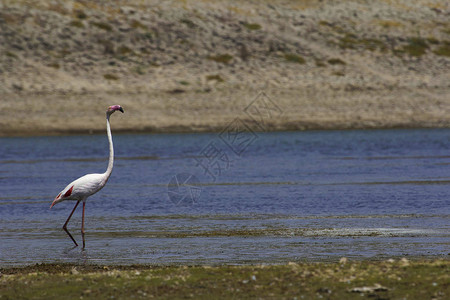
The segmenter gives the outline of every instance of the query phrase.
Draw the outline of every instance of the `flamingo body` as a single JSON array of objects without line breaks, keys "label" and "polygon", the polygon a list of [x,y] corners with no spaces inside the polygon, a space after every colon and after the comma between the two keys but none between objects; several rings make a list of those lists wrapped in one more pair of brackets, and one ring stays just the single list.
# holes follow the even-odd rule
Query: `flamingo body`
[{"label": "flamingo body", "polygon": [[63,231],[64,229],[77,247],[78,245],[73,237],[67,229],[67,225],[78,205],[82,200],[83,204],[82,221],[82,226],[81,230],[83,242],[83,248],[85,248],[84,229],[84,216],[86,200],[88,197],[96,193],[105,186],[112,172],[114,157],[114,152],[111,132],[109,118],[116,110],[123,112],[123,108],[119,105],[114,105],[109,107],[106,113],[107,125],[107,132],[109,144],[109,161],[107,169],[105,173],[99,174],[98,173],[85,175],[73,181],[64,188],[54,199],[50,207],[51,208],[58,203],[67,200],[75,200],[77,201],[71,213],[63,226]]},{"label": "flamingo body", "polygon": [[106,174],[87,174],[75,180],[66,186],[58,195],[54,200],[51,206],[52,208],[56,203],[67,200],[72,200],[85,201],[87,197],[88,197],[96,193],[104,187],[108,179],[104,175]]}]

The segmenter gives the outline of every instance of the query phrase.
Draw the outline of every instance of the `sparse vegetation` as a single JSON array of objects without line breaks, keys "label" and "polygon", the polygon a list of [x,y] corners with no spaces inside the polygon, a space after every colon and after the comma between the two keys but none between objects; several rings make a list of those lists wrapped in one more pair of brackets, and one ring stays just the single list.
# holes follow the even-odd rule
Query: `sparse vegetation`
[{"label": "sparse vegetation", "polygon": [[345,76],[345,73],[342,71],[334,71],[333,70],[332,75],[337,76]]},{"label": "sparse vegetation", "polygon": [[145,73],[144,67],[140,65],[135,67],[131,70],[135,73],[139,75],[144,75]]},{"label": "sparse vegetation", "polygon": [[103,22],[91,22],[92,25],[99,28],[104,30],[107,31],[112,31],[112,26],[110,24]]},{"label": "sparse vegetation", "polygon": [[183,89],[177,88],[176,88],[168,91],[166,91],[170,94],[179,94],[187,92]]},{"label": "sparse vegetation", "polygon": [[319,67],[325,67],[326,65],[322,60],[316,59],[315,62],[316,66]]},{"label": "sparse vegetation", "polygon": [[417,37],[413,37],[415,38],[409,38],[408,40],[408,44],[402,47],[402,52],[408,54],[408,55],[418,57],[424,55],[429,47],[428,43],[427,43],[426,39]]},{"label": "sparse vegetation", "polygon": [[63,50],[62,48],[59,52],[59,57],[61,57],[62,58],[71,54],[71,51],[69,49],[65,48]]},{"label": "sparse vegetation", "polygon": [[142,34],[142,36],[144,39],[148,39],[148,40],[152,41],[153,39],[154,38],[152,33],[150,32],[146,32]]},{"label": "sparse vegetation", "polygon": [[9,51],[8,51],[4,54],[7,56],[13,58],[17,58],[19,57],[15,54]]},{"label": "sparse vegetation", "polygon": [[387,46],[381,41],[373,38],[360,38],[354,34],[347,33],[342,37],[340,38],[339,47],[343,49],[355,49],[355,50],[359,49],[373,51],[379,50],[380,51],[385,51],[387,50]]},{"label": "sparse vegetation", "polygon": [[429,44],[436,45],[440,43],[439,40],[433,37],[428,37],[426,40]]},{"label": "sparse vegetation", "polygon": [[342,60],[338,58],[332,58],[328,60],[328,63],[332,65],[345,65],[346,63]]},{"label": "sparse vegetation", "polygon": [[82,21],[78,20],[74,20],[70,22],[69,25],[75,27],[79,28],[83,28],[85,27]]},{"label": "sparse vegetation", "polygon": [[[305,110],[296,109],[291,117],[270,129],[344,128],[353,127],[363,128],[427,126],[450,127],[450,117],[441,103],[446,103],[449,87],[444,81],[446,62],[450,56],[450,23],[445,10],[447,3],[443,0],[432,0],[433,4],[423,2],[405,7],[405,0],[392,0],[379,3],[371,1],[343,2],[308,0],[309,9],[303,10],[304,1],[272,2],[263,4],[258,1],[231,3],[216,0],[188,2],[178,0],[177,5],[144,1],[101,1],[85,0],[72,2],[56,1],[6,1],[0,10],[1,78],[0,91],[13,94],[19,91],[31,100],[37,94],[44,103],[51,97],[52,91],[65,92],[68,96],[82,92],[103,94],[105,89],[146,93],[162,91],[163,97],[173,97],[167,92],[177,88],[186,89],[186,100],[194,93],[208,93],[214,104],[214,113],[220,116],[219,98],[228,92],[235,93],[237,98],[248,99],[254,91],[266,86],[268,94],[282,91],[301,89],[298,99],[305,105]],[[35,127],[9,117],[2,121],[5,128],[0,135],[13,134],[28,130],[33,131]],[[203,130],[211,124],[217,126],[218,118],[204,118],[201,126],[191,126],[194,122],[188,119],[167,118],[166,123],[184,123],[192,131]],[[310,105],[308,112],[316,111],[313,100],[317,96],[325,102],[323,114],[311,114],[311,123],[305,120],[306,105]],[[85,122],[61,123],[62,132],[72,127],[84,128]],[[44,121],[39,123],[45,135],[57,127]],[[280,94],[279,101],[291,101],[293,91]],[[347,118],[343,111],[354,108],[359,112]],[[433,101],[425,101],[422,93],[433,93]],[[343,106],[338,115],[334,117],[334,105]],[[356,86],[358,90],[345,90],[347,85]],[[353,97],[356,92],[360,93],[360,101]],[[154,125],[164,131],[168,126]],[[45,71],[52,75],[56,73],[62,76],[46,76]],[[334,97],[339,100],[338,104],[330,101]],[[21,102],[17,101],[12,106],[22,106]],[[343,92],[335,94],[334,89]]]},{"label": "sparse vegetation", "polygon": [[218,82],[224,82],[224,80],[220,75],[216,74],[217,75],[207,75],[206,78],[208,81],[214,81],[214,80]]},{"label": "sparse vegetation", "polygon": [[122,55],[126,55],[135,53],[133,51],[133,50],[128,47],[124,45],[123,45],[119,47],[118,46],[117,53],[117,54]]},{"label": "sparse vegetation", "polygon": [[399,22],[394,20],[379,20],[378,23],[383,27],[389,29],[389,28],[398,27],[402,26],[403,25]]},{"label": "sparse vegetation", "polygon": [[301,56],[296,54],[288,53],[286,54],[284,54],[284,59],[289,62],[301,64],[305,64],[306,63],[305,59]]},{"label": "sparse vegetation", "polygon": [[108,74],[104,74],[103,77],[107,80],[118,80],[119,78],[119,77],[113,74],[107,73]]},{"label": "sparse vegetation", "polygon": [[47,10],[48,8],[48,10],[56,12],[62,15],[67,15],[69,12],[64,6],[58,3],[52,2],[48,5]]},{"label": "sparse vegetation", "polygon": [[83,10],[80,10],[78,9],[74,11],[74,14],[76,18],[81,19],[86,19],[87,17],[87,16]]},{"label": "sparse vegetation", "polygon": [[147,27],[146,26],[137,20],[132,20],[130,24],[131,27],[136,29],[137,28],[145,29],[146,31]]},{"label": "sparse vegetation", "polygon": [[433,53],[440,56],[445,56],[450,57],[450,41],[444,41],[442,45],[440,45],[437,49],[433,50]]},{"label": "sparse vegetation", "polygon": [[188,26],[186,27],[192,28],[196,27],[196,24],[192,21],[190,19],[184,18],[180,20],[180,22],[186,25]]},{"label": "sparse vegetation", "polygon": [[248,29],[249,30],[259,30],[263,27],[259,24],[255,23],[244,23],[244,27]]},{"label": "sparse vegetation", "polygon": [[99,43],[103,45],[104,46],[104,50],[103,53],[109,55],[114,55],[115,53],[115,49],[114,45],[111,41],[107,40],[99,40]]},{"label": "sparse vegetation", "polygon": [[46,66],[51,67],[57,69],[61,68],[60,67],[59,63],[53,62],[55,63],[50,63]]},{"label": "sparse vegetation", "polygon": [[233,56],[228,54],[222,54],[220,55],[212,56],[208,56],[208,59],[219,63],[228,64],[233,58]]},{"label": "sparse vegetation", "polygon": [[52,264],[38,264],[29,267],[12,269],[1,269],[0,286],[0,296],[6,299],[28,299],[35,298],[58,299],[62,297],[72,299],[148,298],[171,299],[191,298],[196,299],[266,298],[275,299],[393,299],[446,299],[450,292],[448,271],[450,264],[449,260],[410,261],[405,259],[384,261],[365,261],[334,263],[301,263],[293,262],[283,265],[205,266],[115,266]]}]

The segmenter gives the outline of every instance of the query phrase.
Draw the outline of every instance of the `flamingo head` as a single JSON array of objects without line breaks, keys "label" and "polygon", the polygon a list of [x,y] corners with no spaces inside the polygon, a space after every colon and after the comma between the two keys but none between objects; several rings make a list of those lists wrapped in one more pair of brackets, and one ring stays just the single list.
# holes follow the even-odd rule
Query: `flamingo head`
[{"label": "flamingo head", "polygon": [[123,108],[119,105],[113,105],[109,107],[107,111],[107,115],[110,115],[116,111],[121,111],[122,113],[124,112]]},{"label": "flamingo head", "polygon": [[61,192],[56,196],[52,203],[50,207],[51,208],[56,204],[65,200],[69,198],[72,194],[74,187],[74,185],[72,185],[69,189],[69,186],[67,187]]}]

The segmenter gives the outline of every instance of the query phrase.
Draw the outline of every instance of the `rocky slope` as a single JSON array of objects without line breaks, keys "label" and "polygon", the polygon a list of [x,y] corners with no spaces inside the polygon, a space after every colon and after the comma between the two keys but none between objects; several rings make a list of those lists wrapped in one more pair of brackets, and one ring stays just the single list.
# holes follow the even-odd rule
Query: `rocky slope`
[{"label": "rocky slope", "polygon": [[113,126],[118,130],[139,131],[191,131],[220,130],[234,118],[249,119],[243,110],[262,92],[280,109],[280,113],[270,119],[265,130],[326,128],[450,127],[450,7],[447,1],[416,1],[400,0],[366,1],[291,0],[281,1],[114,1],[4,1],[0,2],[0,135],[70,132],[95,132],[104,129],[103,110],[110,104],[120,103],[130,115]]}]

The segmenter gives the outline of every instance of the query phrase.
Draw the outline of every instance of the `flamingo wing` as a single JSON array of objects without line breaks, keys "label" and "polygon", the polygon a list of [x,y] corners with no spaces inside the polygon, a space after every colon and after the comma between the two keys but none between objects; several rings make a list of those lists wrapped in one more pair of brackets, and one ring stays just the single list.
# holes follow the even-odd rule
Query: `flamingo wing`
[{"label": "flamingo wing", "polygon": [[99,191],[106,183],[104,174],[87,174],[75,180],[66,186],[56,197],[52,204],[52,206],[57,203],[64,200],[82,200]]}]

